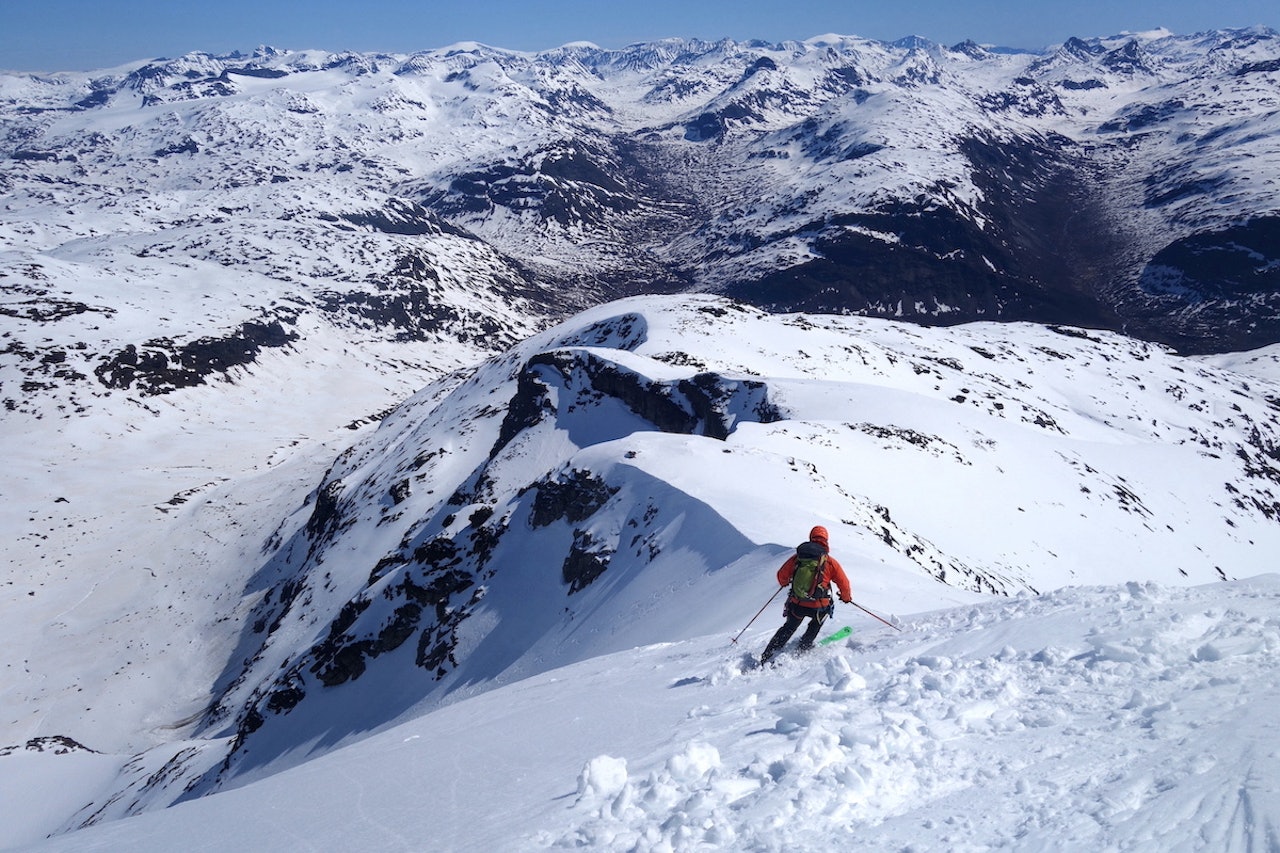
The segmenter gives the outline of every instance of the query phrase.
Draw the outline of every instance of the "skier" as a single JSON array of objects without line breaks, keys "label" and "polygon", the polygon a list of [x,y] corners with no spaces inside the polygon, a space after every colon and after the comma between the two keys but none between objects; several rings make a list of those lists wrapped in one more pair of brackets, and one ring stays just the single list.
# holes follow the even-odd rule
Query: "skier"
[{"label": "skier", "polygon": [[840,600],[848,605],[852,603],[851,587],[843,569],[837,560],[829,555],[829,537],[825,527],[815,525],[810,532],[809,541],[800,545],[777,571],[779,585],[792,587],[784,608],[785,621],[768,643],[761,657],[761,665],[765,664],[781,650],[806,618],[811,619],[798,645],[802,652],[812,647],[824,621],[835,610],[830,594],[830,586],[833,581],[838,589]]}]

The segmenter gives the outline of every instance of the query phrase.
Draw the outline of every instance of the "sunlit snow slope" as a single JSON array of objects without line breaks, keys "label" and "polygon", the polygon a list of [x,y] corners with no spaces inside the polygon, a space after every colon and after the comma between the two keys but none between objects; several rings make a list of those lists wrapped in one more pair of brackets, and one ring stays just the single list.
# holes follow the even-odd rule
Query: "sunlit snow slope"
[{"label": "sunlit snow slope", "polygon": [[[1280,725],[1275,714],[1280,657],[1280,577],[1183,588],[1137,583],[1027,595],[909,617],[899,634],[844,608],[838,615],[858,627],[852,639],[744,676],[725,635],[714,635],[618,652],[539,675],[428,714],[270,779],[157,813],[90,829],[31,848],[48,851],[310,849],[405,851],[668,850],[1059,850],[1266,851],[1280,832]],[[760,628],[743,639],[757,649],[768,634]]]},{"label": "sunlit snow slope", "polygon": [[[1280,554],[1280,354],[1276,347],[1193,359],[1095,327],[1215,353],[1276,341],[1280,233],[1274,192],[1280,35],[1262,27],[1180,36],[1161,31],[1068,42],[1040,54],[829,36],[777,45],[676,39],[611,52],[580,44],[534,55],[471,44],[401,56],[262,49],[250,56],[194,54],[87,74],[0,74],[0,435],[7,454],[0,495],[0,821],[20,842],[153,811],[317,767],[334,751],[399,726],[434,725],[472,702],[573,671],[623,699],[664,695],[685,720],[697,690],[714,718],[755,702],[804,700],[803,682],[841,693],[841,671],[782,670],[778,686],[739,695],[721,646],[773,592],[774,567],[813,523],[828,525],[861,603],[914,621],[922,637],[950,644],[947,624],[1005,624],[1025,603],[1151,601],[1193,627],[1138,648],[1164,663],[1269,667],[1274,623],[1252,623],[1243,646],[1218,641],[1255,602],[1247,585]],[[677,729],[692,742],[699,713],[659,735],[622,712],[600,717],[610,731],[543,761],[554,789],[594,757],[632,750],[627,789],[612,759],[592,763],[579,811],[556,812],[512,794],[539,833],[498,820],[475,837],[505,844],[805,846],[805,838],[732,815],[772,789],[793,800],[827,758],[800,775],[735,751],[642,746]],[[1178,773],[1116,789],[1082,782],[1059,812],[1027,775],[1025,837],[1094,821],[1102,847],[1146,838],[1106,824],[1112,813],[1184,819],[1156,801],[1202,814],[1210,843],[1273,845],[1268,774],[1227,778],[1244,820],[1225,820],[1225,803],[1161,799]],[[1024,643],[1009,654],[938,652],[937,678],[882,693],[875,667],[917,672],[904,649],[850,662],[881,709],[899,700],[937,751],[984,719],[961,704],[950,717],[929,702],[988,683],[945,673],[1021,660],[1013,673],[1071,718],[1054,742],[1099,729],[1034,662],[1077,666]],[[932,812],[921,823],[973,845],[986,825]],[[1100,650],[1078,686],[1129,654],[1070,633],[1063,646]],[[546,326],[617,294],[692,289],[740,297],[679,296],[625,300]],[[689,659],[693,669],[650,691],[636,669]],[[851,739],[838,769],[852,794],[870,771]],[[847,312],[951,325],[978,318],[1042,322],[931,330]],[[543,719],[587,706],[576,689],[546,694]],[[1232,673],[1213,673],[1196,696],[1230,706]],[[999,695],[990,719],[1003,726],[1027,696]],[[1141,713],[1164,702],[1160,684],[1125,700]],[[775,604],[745,638],[755,651],[778,616]],[[821,712],[860,728],[866,703]],[[946,607],[981,602],[979,616],[922,617]],[[1100,786],[1119,811],[1091,811],[1086,791]],[[635,775],[670,761],[675,787]],[[892,782],[869,778],[877,802],[894,803]],[[1244,705],[1240,736],[1267,729]],[[1018,835],[993,816],[989,831],[1001,844]],[[1188,615],[1201,594],[1208,623]],[[632,723],[636,740],[607,738]]]},{"label": "sunlit snow slope", "polygon": [[[941,330],[852,316],[774,315],[716,297],[643,298],[603,305],[519,344],[500,357],[431,385],[362,433],[334,460],[313,438],[262,469],[173,503],[133,537],[156,570],[127,578],[109,570],[83,593],[64,581],[29,599],[61,607],[52,635],[11,620],[6,630],[46,666],[10,683],[34,699],[17,707],[5,779],[43,777],[60,792],[26,820],[39,834],[97,824],[266,779],[382,730],[562,667],[641,647],[706,638],[715,655],[773,593],[775,566],[815,522],[827,525],[861,604],[883,613],[915,614],[1001,595],[1024,596],[1065,586],[1153,582],[1176,586],[1249,578],[1269,570],[1280,541],[1276,518],[1280,403],[1273,351],[1197,360],[1112,334],[1065,327],[983,324]],[[72,495],[101,495],[109,455],[53,465]],[[217,386],[228,402],[261,386],[270,373],[246,371],[239,385]],[[744,640],[755,651],[777,615],[775,605]],[[185,420],[197,439],[212,440],[217,420]],[[189,551],[203,556],[196,573],[171,561]],[[153,413],[144,436],[174,419]],[[84,715],[76,714],[77,684],[84,684]]]},{"label": "sunlit snow slope", "polygon": [[866,605],[913,613],[946,605],[958,594],[1014,594],[1133,579],[1182,585],[1245,578],[1267,571],[1280,543],[1276,496],[1279,401],[1275,384],[1107,333],[1026,325],[975,325],[932,331],[876,319],[773,315],[717,298],[650,298],[604,305],[528,341],[473,372],[426,389],[337,459],[302,507],[278,526],[255,572],[240,570],[246,604],[238,647],[227,658],[211,710],[187,728],[188,741],[157,746],[126,767],[113,796],[82,809],[73,824],[129,814],[258,779],[440,705],[560,666],[637,646],[736,630],[774,590],[773,568],[814,523],[825,524]]}]

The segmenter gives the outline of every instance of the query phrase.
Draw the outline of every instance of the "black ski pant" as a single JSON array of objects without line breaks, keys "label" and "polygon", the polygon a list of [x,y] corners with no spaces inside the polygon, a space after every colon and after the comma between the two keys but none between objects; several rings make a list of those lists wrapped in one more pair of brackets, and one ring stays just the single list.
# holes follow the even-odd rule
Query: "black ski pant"
[{"label": "black ski pant", "polygon": [[805,605],[789,600],[784,607],[785,622],[777,631],[767,645],[761,657],[762,663],[770,660],[783,648],[806,618],[811,619],[797,646],[802,651],[812,648],[824,622],[833,609],[831,605],[817,607]]}]

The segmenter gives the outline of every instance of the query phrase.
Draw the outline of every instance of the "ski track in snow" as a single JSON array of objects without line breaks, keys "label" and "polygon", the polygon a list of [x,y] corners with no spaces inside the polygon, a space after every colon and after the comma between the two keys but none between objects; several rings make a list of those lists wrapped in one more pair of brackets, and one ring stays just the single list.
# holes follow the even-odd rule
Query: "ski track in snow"
[{"label": "ski track in snow", "polygon": [[1273,679],[1280,645],[1280,619],[1273,615],[1280,584],[1271,576],[1235,585],[1228,595],[1205,588],[1182,592],[1136,582],[1117,589],[1066,590],[1043,597],[955,610],[911,620],[906,634],[843,647],[741,677],[727,664],[705,681],[683,686],[701,700],[671,740],[688,744],[666,756],[598,756],[587,763],[579,780],[578,823],[563,835],[541,838],[552,847],[631,850],[825,850],[844,841],[861,850],[1112,849],[1207,850],[1275,850],[1280,826],[1280,789],[1272,763],[1280,756],[1279,689]]}]

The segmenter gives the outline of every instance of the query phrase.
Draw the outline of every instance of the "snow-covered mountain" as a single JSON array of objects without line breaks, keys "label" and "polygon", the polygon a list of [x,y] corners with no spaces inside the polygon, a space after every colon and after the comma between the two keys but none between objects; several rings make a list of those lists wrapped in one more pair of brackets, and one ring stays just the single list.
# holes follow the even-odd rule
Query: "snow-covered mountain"
[{"label": "snow-covered mountain", "polygon": [[[20,827],[18,842],[195,800],[212,802],[341,765],[319,763],[333,749],[361,763],[391,732],[438,742],[450,713],[488,717],[555,673],[582,684],[548,697],[541,714],[567,713],[588,690],[630,692],[636,669],[696,658],[678,685],[733,683],[682,728],[753,702],[752,694],[800,711],[810,695],[796,685],[817,678],[835,691],[819,716],[867,722],[842,704],[858,670],[888,718],[903,703],[926,725],[947,728],[891,671],[920,652],[886,645],[885,656],[823,658],[780,685],[745,688],[726,643],[772,592],[780,558],[817,522],[828,525],[861,604],[901,616],[966,605],[950,615],[917,617],[915,640],[946,645],[948,660],[986,653],[946,627],[1021,619],[1022,602],[1157,601],[1144,653],[1267,667],[1275,652],[1271,622],[1250,622],[1253,641],[1229,644],[1222,614],[1171,639],[1154,626],[1164,613],[1267,596],[1268,582],[1223,584],[1271,570],[1280,543],[1280,354],[1276,349],[1274,195],[1267,189],[1278,160],[1273,106],[1280,37],[1268,30],[1075,41],[1039,55],[838,37],[775,45],[670,41],[607,52],[583,44],[532,56],[471,44],[404,57],[262,50],[252,56],[193,55],[86,75],[0,75],[0,400],[8,456],[0,489],[0,822]],[[577,836],[539,800],[540,844],[695,844],[656,818],[683,797],[709,797],[717,824],[761,775],[731,776],[700,747],[669,753],[674,790],[600,759],[582,781]],[[1002,629],[1035,690],[1055,686],[1030,672],[1050,658],[1032,649],[1035,626]],[[942,766],[919,760],[922,788],[940,794]],[[773,837],[753,821],[726,824],[767,847]],[[620,742],[659,756],[654,728]],[[727,740],[714,749],[732,764],[757,765]],[[864,765],[834,762],[842,781],[867,780]],[[1025,598],[1064,586],[1108,584],[1092,592]],[[809,793],[803,773],[767,797]],[[1075,812],[1037,811],[1047,833]],[[1102,329],[1218,354],[1204,358]],[[1073,650],[1100,648],[1085,632],[1062,639]],[[987,697],[997,708],[1031,715],[1009,695]],[[1223,591],[1184,594],[1168,588],[1215,582]],[[743,638],[755,650],[775,608]],[[1163,699],[1132,699],[1145,720]],[[1106,645],[1099,661],[1132,663]]]},{"label": "snow-covered mountain", "polygon": [[[873,320],[768,316],[740,305],[698,298],[668,309],[652,300],[606,306],[531,340],[448,392],[436,386],[410,402],[334,465],[303,510],[280,533],[255,584],[268,588],[245,648],[247,659],[207,721],[236,727],[231,760],[203,783],[214,786],[313,739],[342,741],[335,715],[359,731],[384,723],[436,694],[536,672],[548,665],[702,630],[728,630],[744,611],[721,587],[750,577],[769,590],[769,575],[746,567],[774,562],[813,521],[833,527],[855,575],[884,577],[889,567],[971,591],[1003,594],[1110,580],[1202,582],[1267,572],[1280,544],[1280,398],[1240,377],[1186,364],[1155,347],[1107,335],[1003,325],[926,332]],[[364,710],[345,696],[366,692],[369,677],[383,702]],[[410,663],[421,673],[404,681]]]},{"label": "snow-covered mountain", "polygon": [[[1025,324],[982,324],[930,330],[881,319],[769,314],[742,304],[708,297],[643,297],[602,306],[531,338],[479,368],[429,385],[346,450],[252,559],[248,546],[213,577],[153,596],[224,614],[206,636],[224,664],[208,708],[168,722],[171,737],[114,763],[120,771],[61,827],[85,826],[252,783],[440,707],[565,666],[641,646],[735,633],[775,589],[773,570],[813,523],[826,524],[862,604],[879,612],[916,613],[987,597],[1124,581],[1185,585],[1252,577],[1269,570],[1280,543],[1280,396],[1274,351],[1220,367],[1114,334]],[[134,628],[137,645],[178,646],[186,639]],[[195,525],[218,509],[212,499],[187,518]],[[69,728],[58,734],[90,747]]]},{"label": "snow-covered mountain", "polygon": [[[934,322],[1011,319],[1106,327],[1198,352],[1248,349],[1278,341],[1276,201],[1269,184],[1280,163],[1274,94],[1280,35],[1256,29],[1177,36],[1163,31],[1066,43],[1044,54],[995,52],[970,43],[947,48],[915,39],[891,44],[837,35],[781,44],[673,40],[609,51],[581,44],[533,55],[468,44],[403,56],[260,50],[252,55],[191,55],[87,74],[0,75],[0,187],[7,200],[0,228],[8,313],[36,327],[8,347],[32,385],[74,385],[78,402],[101,388],[164,389],[220,373],[307,333],[306,319],[404,341],[529,330],[496,306],[502,293],[521,292],[516,313],[534,321],[617,294],[706,287],[783,309],[868,313]],[[163,323],[136,329],[129,301],[112,286],[123,279],[146,287]],[[198,326],[174,316],[192,290],[218,307]],[[61,328],[76,316],[86,321],[72,336]]]}]

